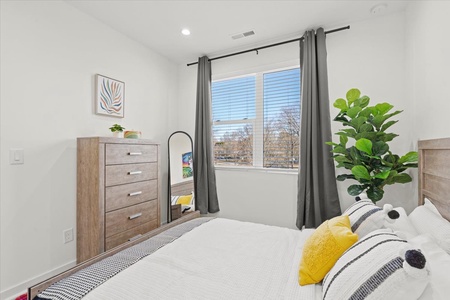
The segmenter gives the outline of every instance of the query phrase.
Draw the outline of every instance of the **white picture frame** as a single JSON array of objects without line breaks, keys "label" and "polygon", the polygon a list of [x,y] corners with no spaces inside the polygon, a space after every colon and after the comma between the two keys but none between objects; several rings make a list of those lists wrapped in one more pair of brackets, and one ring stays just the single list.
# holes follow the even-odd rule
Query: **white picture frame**
[{"label": "white picture frame", "polygon": [[125,91],[125,83],[121,81],[108,77],[96,73],[95,81],[96,85],[96,95],[95,99],[96,103],[95,106],[96,108],[95,113],[101,115],[105,115],[113,117],[124,118]]}]

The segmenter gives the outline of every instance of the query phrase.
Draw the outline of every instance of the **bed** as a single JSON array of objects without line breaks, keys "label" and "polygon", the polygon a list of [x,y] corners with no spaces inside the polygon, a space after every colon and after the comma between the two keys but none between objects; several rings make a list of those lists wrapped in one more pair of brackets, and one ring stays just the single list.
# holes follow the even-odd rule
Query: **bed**
[{"label": "bed", "polygon": [[[330,274],[325,277],[324,284],[313,284],[301,286],[298,283],[298,268],[305,242],[314,234],[315,230],[305,230],[301,231],[259,224],[216,218],[200,218],[197,211],[183,218],[161,227],[138,240],[122,245],[29,289],[29,299],[78,299],[62,292],[76,275],[87,270],[99,277],[108,278],[87,292],[83,292],[83,284],[75,283],[74,293],[85,294],[82,300],[113,299],[308,299],[333,299],[331,291],[327,298],[323,291],[330,286]],[[450,139],[419,141],[419,204],[423,205],[427,197],[438,211],[446,220],[450,220],[450,155]],[[101,263],[113,258],[136,261],[119,272],[109,270],[109,265],[121,265],[122,261],[114,260],[106,266]],[[98,275],[94,268],[99,265],[98,270],[108,269],[109,274]],[[52,291],[60,292],[63,296],[48,296]],[[149,244],[151,249],[141,250],[143,243]],[[435,298],[420,298],[423,299],[440,299],[438,293],[434,292]],[[414,290],[417,283],[407,289]],[[344,253],[351,253],[351,248]],[[437,284],[432,288],[439,288]]]}]

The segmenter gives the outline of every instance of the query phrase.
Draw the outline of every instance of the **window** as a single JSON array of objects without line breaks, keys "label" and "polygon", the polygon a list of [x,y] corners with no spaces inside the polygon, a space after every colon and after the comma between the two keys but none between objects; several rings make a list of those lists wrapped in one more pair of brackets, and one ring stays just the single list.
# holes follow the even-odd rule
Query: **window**
[{"label": "window", "polygon": [[240,77],[214,81],[212,87],[213,138],[215,161],[215,166],[237,166],[292,169],[298,168],[299,158],[300,101],[300,68],[291,68],[286,70],[265,72],[250,74]]}]

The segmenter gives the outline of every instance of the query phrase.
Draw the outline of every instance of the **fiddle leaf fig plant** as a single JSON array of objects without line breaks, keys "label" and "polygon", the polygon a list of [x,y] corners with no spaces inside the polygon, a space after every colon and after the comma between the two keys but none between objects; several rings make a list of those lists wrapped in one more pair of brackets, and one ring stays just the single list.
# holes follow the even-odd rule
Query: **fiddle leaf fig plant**
[{"label": "fiddle leaf fig plant", "polygon": [[392,112],[393,105],[385,102],[369,107],[370,97],[361,94],[359,90],[354,88],[349,90],[346,95],[346,99],[338,98],[333,105],[340,111],[333,120],[341,123],[345,127],[336,133],[339,137],[339,143],[327,142],[327,144],[332,146],[333,158],[337,163],[336,168],[346,168],[351,173],[338,175],[336,180],[341,181],[348,179],[355,180],[359,183],[350,185],[347,191],[352,196],[356,196],[363,192],[367,193],[368,198],[375,202],[382,200],[384,193],[383,188],[387,185],[412,182],[412,178],[405,171],[410,168],[418,168],[418,155],[416,151],[409,152],[402,156],[392,153],[388,143],[399,135],[385,131],[399,121],[389,119],[403,112],[399,110]]}]

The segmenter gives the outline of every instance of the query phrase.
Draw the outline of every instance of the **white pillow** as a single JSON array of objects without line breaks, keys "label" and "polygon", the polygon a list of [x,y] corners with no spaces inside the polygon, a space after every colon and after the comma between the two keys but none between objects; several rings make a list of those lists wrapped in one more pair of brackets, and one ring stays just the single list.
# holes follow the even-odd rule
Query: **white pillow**
[{"label": "white pillow", "polygon": [[344,211],[343,215],[348,215],[350,220],[351,226],[351,230],[355,233],[361,238],[373,231],[384,227],[386,212],[381,208],[375,205],[371,200],[367,199],[362,199],[353,204],[345,211]]},{"label": "white pillow", "polygon": [[416,229],[420,234],[429,234],[439,246],[449,254],[450,254],[450,223],[441,216],[436,214],[425,206],[417,206],[409,216],[409,218]]},{"label": "white pillow", "polygon": [[449,298],[450,292],[450,282],[449,278],[450,270],[450,255],[438,246],[430,236],[426,235],[419,235],[408,242],[414,247],[420,248],[426,257],[427,261],[427,267],[429,270],[430,281],[420,299],[427,300],[445,300]]},{"label": "white pillow", "polygon": [[432,212],[442,217],[442,216],[438,210],[432,202],[427,198],[424,199],[424,204],[423,206],[430,210]]},{"label": "white pillow", "polygon": [[[388,229],[381,229],[372,232],[349,248],[339,259],[324,279],[322,300],[347,299],[409,299],[407,300],[418,299],[425,289],[428,282],[428,274],[425,261],[426,259],[422,253],[413,249],[406,241],[401,239]],[[414,266],[411,256],[418,264]]]},{"label": "white pillow", "polygon": [[399,213],[399,217],[396,219],[389,219],[389,221],[385,222],[385,227],[388,228],[392,229],[400,238],[404,238],[408,241],[413,238],[417,236],[419,234],[410,220],[403,207],[397,207],[393,209]]}]

